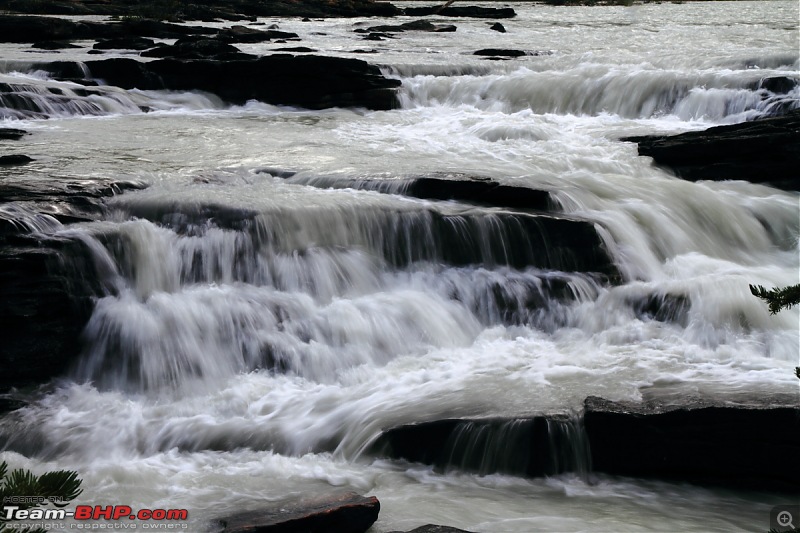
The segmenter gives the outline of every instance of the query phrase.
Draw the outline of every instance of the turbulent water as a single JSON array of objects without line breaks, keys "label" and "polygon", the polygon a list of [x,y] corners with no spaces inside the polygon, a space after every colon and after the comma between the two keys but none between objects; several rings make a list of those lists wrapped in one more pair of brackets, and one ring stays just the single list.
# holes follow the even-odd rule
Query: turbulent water
[{"label": "turbulent water", "polygon": [[[480,532],[579,531],[748,531],[768,529],[769,510],[781,497],[578,473],[537,479],[458,472],[376,458],[367,450],[383,428],[438,418],[578,414],[588,394],[621,401],[655,397],[755,398],[772,393],[797,394],[798,310],[771,316],[747,285],[781,286],[798,283],[798,194],[742,182],[683,182],[656,168],[620,137],[653,133],[675,133],[756,118],[800,103],[800,89],[779,97],[757,86],[763,77],[798,76],[798,4],[792,1],[695,3],[593,8],[512,4],[520,16],[503,22],[509,33],[493,33],[485,20],[453,19],[457,33],[409,33],[381,42],[362,41],[355,29],[392,20],[272,20],[324,54],[365,58],[401,81],[399,109],[382,112],[347,110],[310,111],[255,103],[230,108],[211,95],[98,88],[88,93],[76,84],[49,80],[30,65],[51,55],[3,44],[0,82],[23,86],[36,111],[0,110],[0,125],[32,131],[13,148],[36,159],[13,176],[109,177],[147,182],[150,188],[114,197],[106,221],[66,226],[42,217],[27,220],[31,230],[82,240],[91,249],[109,294],[99,299],[85,333],[85,351],[69,376],[32,395],[34,404],[4,419],[5,459],[41,471],[57,468],[77,469],[85,483],[81,503],[189,509],[191,530],[206,531],[211,517],[337,486],[378,496],[383,505],[376,533],[439,522]],[[453,174],[489,177],[504,184],[549,191],[557,209],[595,226],[623,281],[552,265],[539,268],[520,266],[504,250],[508,211],[344,187],[357,181]],[[674,319],[658,319],[634,305],[653,296],[675,295],[688,303]],[[530,55],[509,61],[489,61],[470,54],[488,47],[523,49]],[[470,241],[449,242],[434,230],[447,222]],[[448,247],[469,247],[477,261],[453,261]],[[58,59],[87,60],[86,48],[60,52]],[[266,53],[277,44],[242,45],[245,52]]]}]

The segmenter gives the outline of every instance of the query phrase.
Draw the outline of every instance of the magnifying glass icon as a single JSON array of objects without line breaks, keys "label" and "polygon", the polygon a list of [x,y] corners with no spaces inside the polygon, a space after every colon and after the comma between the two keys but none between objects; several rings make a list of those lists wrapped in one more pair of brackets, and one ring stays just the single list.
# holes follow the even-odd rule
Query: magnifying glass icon
[{"label": "magnifying glass icon", "polygon": [[791,513],[787,511],[781,511],[777,516],[777,523],[783,527],[791,527],[792,529],[796,529],[793,523],[793,517]]}]

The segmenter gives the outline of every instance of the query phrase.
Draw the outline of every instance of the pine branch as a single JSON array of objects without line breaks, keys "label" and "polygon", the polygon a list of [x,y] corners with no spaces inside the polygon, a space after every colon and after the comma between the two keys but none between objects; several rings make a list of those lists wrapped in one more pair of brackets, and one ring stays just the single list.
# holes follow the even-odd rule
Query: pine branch
[{"label": "pine branch", "polygon": [[775,288],[768,290],[762,286],[750,285],[750,290],[752,294],[768,303],[771,314],[775,314],[784,309],[789,309],[796,305],[800,304],[800,284],[781,288]]}]

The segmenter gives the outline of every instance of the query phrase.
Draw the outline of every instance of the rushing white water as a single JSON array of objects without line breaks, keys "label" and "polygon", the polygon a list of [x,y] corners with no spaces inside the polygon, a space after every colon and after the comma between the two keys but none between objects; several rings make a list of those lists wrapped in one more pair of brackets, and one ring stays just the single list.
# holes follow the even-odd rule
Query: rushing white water
[{"label": "rushing white water", "polygon": [[[230,107],[210,95],[96,88],[47,79],[30,66],[47,56],[5,44],[1,82],[32,104],[24,111],[0,108],[0,124],[34,132],[13,146],[37,161],[0,175],[9,181],[45,177],[145,179],[151,187],[110,199],[107,220],[67,226],[15,203],[0,207],[0,217],[30,231],[83,240],[93,254],[108,293],[99,299],[84,335],[85,351],[68,376],[44,389],[21,394],[34,403],[3,418],[4,459],[37,470],[75,468],[85,481],[80,503],[190,509],[191,531],[206,531],[212,517],[335,486],[377,495],[383,507],[374,531],[409,529],[430,521],[485,532],[572,531],[747,531],[768,529],[769,508],[783,502],[778,495],[576,474],[529,480],[509,475],[436,472],[430,468],[377,458],[367,451],[384,427],[443,418],[577,414],[588,394],[617,399],[700,397],[725,400],[797,394],[798,309],[771,316],[747,285],[782,286],[798,282],[799,195],[744,182],[686,183],[655,167],[621,136],[673,133],[746,120],[798,106],[800,93],[776,94],[758,85],[766,77],[798,77],[798,7],[795,1],[690,3],[588,8],[513,4],[520,16],[503,22],[509,33],[491,32],[485,20],[441,19],[459,26],[452,34],[406,33],[393,40],[366,43],[352,30],[392,20],[273,21],[325,54],[367,58],[401,80],[400,109],[383,112],[338,109],[315,112],[256,103]],[[558,210],[596,227],[622,278],[616,285],[596,273],[518,265],[510,210],[406,198],[391,179],[449,173],[487,176],[501,183],[548,191]],[[490,46],[545,53],[495,63],[470,54]],[[335,187],[363,178],[386,181],[383,192]],[[645,303],[653,299],[673,306],[667,316],[654,316]],[[85,48],[59,53],[59,60],[88,60]],[[242,45],[246,52],[267,53],[274,44]],[[299,173],[282,179],[279,169]]]}]

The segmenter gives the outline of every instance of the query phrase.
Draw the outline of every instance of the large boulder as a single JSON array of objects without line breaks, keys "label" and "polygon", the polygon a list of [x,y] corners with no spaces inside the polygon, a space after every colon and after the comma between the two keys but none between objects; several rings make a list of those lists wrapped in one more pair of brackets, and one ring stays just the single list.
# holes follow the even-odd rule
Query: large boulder
[{"label": "large boulder", "polygon": [[764,183],[788,190],[800,191],[800,174],[797,169],[800,158],[800,109],[795,109],[783,116],[773,117],[738,124],[713,127],[703,131],[686,133],[670,136],[645,136],[624,138],[623,141],[637,142],[639,155],[652,157],[656,165],[667,168],[683,179],[691,181],[706,180],[742,180],[758,183]]},{"label": "large boulder", "polygon": [[653,402],[641,404],[614,402],[590,396],[585,402],[584,427],[590,444],[592,465],[595,471],[616,475],[651,478],[734,487],[796,492],[800,471],[800,462],[797,455],[800,448],[800,406],[795,400],[788,403],[782,400],[775,406],[767,400],[751,404],[693,401],[678,405],[664,405]]},{"label": "large boulder", "polygon": [[3,330],[3,348],[0,352],[0,390],[42,383],[65,372],[72,364],[81,351],[80,335],[91,314],[94,297],[104,294],[110,288],[104,285],[104,273],[99,271],[91,251],[83,241],[54,235],[60,224],[99,219],[103,213],[103,198],[129,188],[142,188],[142,184],[133,182],[39,179],[6,178],[0,182],[0,326]]},{"label": "large boulder", "polygon": [[[379,68],[360,60],[309,55],[297,56],[286,54],[277,54],[254,59],[241,59],[226,61],[165,59],[144,63],[126,57],[86,62],[93,78],[102,79],[108,84],[130,89],[200,90],[212,93],[231,103],[240,104],[253,100],[279,105],[291,105],[314,109],[337,107],[363,107],[371,109],[391,109],[397,105],[395,90],[401,82],[384,77]],[[37,66],[58,78],[77,79],[86,77],[81,65],[70,62],[55,62]]]}]

